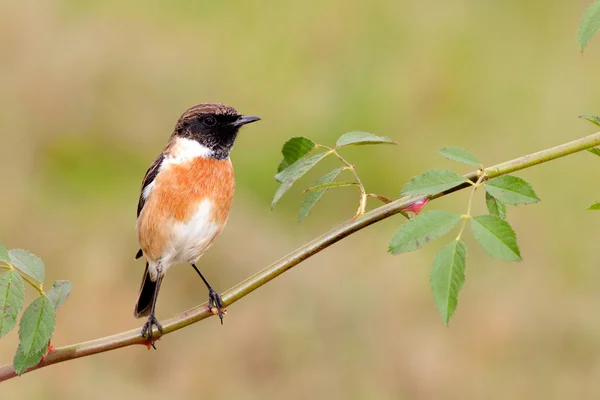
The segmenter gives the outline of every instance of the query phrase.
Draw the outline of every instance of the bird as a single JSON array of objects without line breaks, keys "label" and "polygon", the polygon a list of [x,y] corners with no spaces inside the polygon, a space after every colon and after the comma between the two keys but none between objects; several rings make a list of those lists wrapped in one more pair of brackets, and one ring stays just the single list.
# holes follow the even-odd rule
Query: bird
[{"label": "bird", "polygon": [[153,331],[155,326],[162,334],[162,327],[155,315],[157,299],[162,281],[168,269],[174,264],[187,263],[193,267],[208,289],[210,311],[216,309],[222,325],[224,306],[221,297],[210,285],[196,265],[199,259],[213,244],[222,231],[228,218],[235,185],[234,172],[230,158],[230,154],[240,128],[244,125],[261,120],[256,116],[244,116],[232,107],[219,103],[200,103],[186,110],[178,120],[166,146],[147,171],[143,179],[138,203],[136,230],[140,248],[135,258],[145,257],[146,265],[134,313],[135,318],[148,317],[141,331],[142,337],[147,338],[151,346],[156,349]]}]

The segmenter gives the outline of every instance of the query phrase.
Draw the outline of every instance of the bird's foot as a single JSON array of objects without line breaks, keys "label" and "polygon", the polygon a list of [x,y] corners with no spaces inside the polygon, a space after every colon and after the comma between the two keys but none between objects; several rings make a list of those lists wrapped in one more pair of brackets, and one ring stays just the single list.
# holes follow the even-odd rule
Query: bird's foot
[{"label": "bird's foot", "polygon": [[209,287],[209,298],[208,307],[210,311],[214,314],[218,315],[222,325],[223,323],[223,317],[225,313],[226,315],[226,310],[223,302],[220,295],[213,289]]},{"label": "bird's foot", "polygon": [[162,334],[163,330],[161,325],[153,314],[151,314],[146,322],[143,327],[141,333],[142,337],[146,338],[147,337],[149,342],[152,347],[156,350],[154,337],[153,334],[153,329],[154,325]]}]

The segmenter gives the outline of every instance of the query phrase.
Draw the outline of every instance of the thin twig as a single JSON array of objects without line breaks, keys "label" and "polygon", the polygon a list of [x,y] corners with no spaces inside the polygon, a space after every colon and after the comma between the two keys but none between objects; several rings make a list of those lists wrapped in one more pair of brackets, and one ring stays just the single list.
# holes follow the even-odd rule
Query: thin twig
[{"label": "thin twig", "polygon": [[468,204],[467,211],[465,215],[463,215],[463,223],[456,239],[458,241],[461,237],[467,223],[471,218],[471,214],[473,199],[476,192],[482,181],[486,178],[486,174],[482,171],[482,172],[476,183],[473,185],[471,194],[469,198]]},{"label": "thin twig", "polygon": [[[353,233],[379,221],[399,213],[413,202],[426,200],[426,196],[416,196],[414,197],[404,197],[365,213],[362,217],[356,218],[344,223],[311,241],[225,292],[221,296],[227,307],[303,261]],[[57,348],[36,366],[26,371],[28,372],[61,362],[137,344],[142,344],[146,339],[141,337],[139,328],[105,337]],[[486,168],[483,172],[490,179],[549,161],[600,145],[600,132],[577,140]],[[205,303],[163,322],[163,333],[155,331],[155,337],[159,337],[192,324],[213,315],[208,309]],[[471,186],[477,181],[481,173],[480,169],[465,175],[469,182],[430,197],[431,200]],[[0,382],[17,376],[11,364],[0,366]]]},{"label": "thin twig", "polygon": [[388,204],[392,202],[392,200],[386,197],[373,193],[368,193],[367,196],[375,198],[379,200],[385,204]]},{"label": "thin twig", "polygon": [[362,182],[356,170],[354,165],[347,161],[342,155],[337,152],[337,147],[331,148],[321,145],[316,146],[328,150],[328,153],[334,154],[340,161],[347,166],[343,169],[347,169],[351,171],[361,192],[359,206],[354,218],[356,218],[364,214],[366,210],[367,200],[367,195],[365,187]]}]

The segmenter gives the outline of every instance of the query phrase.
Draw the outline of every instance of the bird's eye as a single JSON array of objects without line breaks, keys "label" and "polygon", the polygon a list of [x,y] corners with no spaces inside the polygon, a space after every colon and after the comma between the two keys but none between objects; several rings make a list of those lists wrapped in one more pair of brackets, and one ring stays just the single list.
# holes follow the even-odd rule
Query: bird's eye
[{"label": "bird's eye", "polygon": [[205,126],[212,127],[216,125],[217,121],[215,117],[213,116],[207,116],[203,118],[203,123]]}]

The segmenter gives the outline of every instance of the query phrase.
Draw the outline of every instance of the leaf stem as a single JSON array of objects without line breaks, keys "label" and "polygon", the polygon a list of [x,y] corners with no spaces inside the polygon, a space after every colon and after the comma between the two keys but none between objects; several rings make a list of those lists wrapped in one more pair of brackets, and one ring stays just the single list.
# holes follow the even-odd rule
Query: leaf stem
[{"label": "leaf stem", "polygon": [[355,165],[350,163],[338,153],[336,148],[331,148],[327,146],[316,144],[314,148],[321,148],[327,150],[327,154],[333,154],[346,165],[345,169],[351,170],[357,183],[360,190],[360,198],[359,207],[354,217],[355,219],[366,212],[366,208],[368,196],[365,188],[360,178],[355,169]]},{"label": "leaf stem", "polygon": [[13,264],[8,264],[0,263],[0,268],[3,269],[18,271],[16,272],[28,283],[41,295],[45,295],[45,293],[42,288],[42,284],[38,284],[37,281],[32,280],[29,276],[23,273],[17,268],[11,265]]},{"label": "leaf stem", "polygon": [[333,154],[345,164],[352,172],[359,187],[361,192],[360,196],[360,200],[359,207],[356,213],[355,218],[362,215],[366,212],[367,199],[367,195],[366,190],[356,170],[355,165],[351,164],[343,157],[339,154],[335,148],[332,150]]},{"label": "leaf stem", "polygon": [[[470,182],[432,196],[406,196],[374,209],[366,213],[363,218],[350,220],[305,244],[222,294],[225,305],[231,305],[300,263],[348,236],[370,225],[399,213],[411,204],[428,199],[432,200],[469,187],[480,178],[482,171],[478,170],[465,175]],[[27,372],[65,361],[121,348],[135,344],[142,344],[147,340],[141,337],[139,327],[132,330],[109,336],[57,348],[38,364]],[[486,168],[484,171],[489,179],[524,169],[600,145],[600,132],[577,140]],[[163,322],[163,333],[155,332],[157,337],[188,326],[213,315],[204,303]],[[17,376],[11,364],[0,366],[0,382]]]},{"label": "leaf stem", "polygon": [[30,277],[25,274],[21,273],[17,268],[17,270],[23,279],[33,287],[40,295],[41,296],[45,296],[45,292],[43,291],[42,284],[38,284],[37,281],[32,280]]},{"label": "leaf stem", "polygon": [[392,200],[386,197],[374,193],[370,193],[366,195],[375,198],[379,200],[385,204],[388,204],[392,202]]},{"label": "leaf stem", "polygon": [[365,186],[363,184],[356,170],[355,165],[350,163],[342,156],[338,152],[336,147],[332,148],[322,145],[317,144],[314,148],[321,148],[327,150],[328,153],[333,154],[346,165],[345,169],[351,170],[357,183],[361,193],[360,198],[359,207],[354,217],[355,219],[366,212],[367,201],[369,196],[366,192]]},{"label": "leaf stem", "polygon": [[460,230],[458,235],[456,238],[457,241],[460,240],[467,223],[471,218],[471,213],[473,200],[475,193],[480,186],[482,181],[486,179],[485,171],[481,170],[481,174],[475,183],[473,184],[471,194],[469,198],[467,210],[466,214],[463,217],[463,223]]}]

